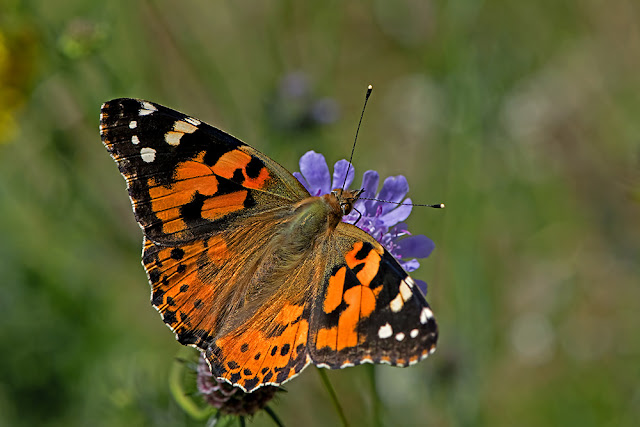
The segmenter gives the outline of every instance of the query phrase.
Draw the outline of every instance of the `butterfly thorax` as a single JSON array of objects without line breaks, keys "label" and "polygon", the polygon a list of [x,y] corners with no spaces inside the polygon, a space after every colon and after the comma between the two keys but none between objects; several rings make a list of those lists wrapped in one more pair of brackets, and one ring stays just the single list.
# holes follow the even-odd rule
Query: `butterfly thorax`
[{"label": "butterfly thorax", "polygon": [[331,233],[341,221],[343,216],[348,215],[353,209],[353,204],[358,198],[360,191],[336,189],[329,194],[318,197],[310,197],[299,202],[295,210],[295,218],[291,223],[290,230],[295,232],[299,236],[304,236],[308,239],[313,240],[315,236],[326,233]]}]

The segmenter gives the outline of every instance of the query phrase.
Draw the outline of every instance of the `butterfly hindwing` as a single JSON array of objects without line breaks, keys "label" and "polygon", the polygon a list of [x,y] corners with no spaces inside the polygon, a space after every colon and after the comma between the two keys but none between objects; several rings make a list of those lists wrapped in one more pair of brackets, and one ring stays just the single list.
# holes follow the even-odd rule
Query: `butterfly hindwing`
[{"label": "butterfly hindwing", "polygon": [[220,337],[215,344],[209,347],[205,354],[214,375],[240,387],[249,392],[263,385],[279,385],[298,375],[310,362],[307,347],[309,328],[309,317],[310,305],[305,300],[297,304],[287,303],[266,325],[255,322],[249,322],[239,331]]},{"label": "butterfly hindwing", "polygon": [[340,223],[336,230],[337,245],[344,257],[328,269],[321,297],[317,299],[312,312],[311,333],[309,347],[313,364],[337,369],[362,363],[385,363],[397,366],[411,365],[428,356],[435,348],[438,332],[435,320],[427,302],[413,280],[387,251],[367,233],[350,224]]},{"label": "butterfly hindwing", "polygon": [[293,216],[289,208],[285,207],[278,210],[238,220],[234,226],[217,233],[177,245],[162,245],[145,238],[143,253],[143,261],[152,289],[151,301],[181,343],[205,350],[222,337],[242,334],[256,325],[266,331],[281,328],[276,317],[286,306],[295,305],[306,298],[310,282],[306,286],[293,286],[299,277],[286,271],[264,271],[264,264],[274,264],[270,259],[277,258],[280,236]]},{"label": "butterfly hindwing", "polygon": [[101,133],[104,144],[118,164],[120,171],[127,180],[129,193],[136,217],[146,236],[156,242],[169,243],[185,242],[204,235],[225,229],[238,218],[248,216],[291,201],[296,201],[309,196],[301,184],[280,165],[237,139],[196,119],[154,103],[132,99],[116,99],[104,104],[101,113]]},{"label": "butterfly hindwing", "polygon": [[237,225],[214,235],[176,246],[159,245],[145,238],[143,260],[152,288],[152,303],[182,344],[195,346],[204,352],[214,375],[249,391],[266,384],[279,384],[291,378],[311,362],[307,350],[310,312],[316,284],[321,282],[324,265],[322,252],[301,253],[295,262],[299,268],[289,268],[276,262],[282,255],[281,248],[289,244],[283,238],[291,228],[291,221],[296,218],[295,210],[288,206],[238,221]]}]

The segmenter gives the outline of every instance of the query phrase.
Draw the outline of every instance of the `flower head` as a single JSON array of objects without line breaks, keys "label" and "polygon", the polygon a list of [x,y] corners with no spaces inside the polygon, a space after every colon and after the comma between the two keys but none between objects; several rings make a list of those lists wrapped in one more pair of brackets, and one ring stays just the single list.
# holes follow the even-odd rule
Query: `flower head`
[{"label": "flower head", "polygon": [[204,357],[200,355],[198,360],[197,373],[197,385],[198,391],[206,402],[210,405],[218,409],[222,414],[237,415],[243,416],[247,415],[251,415],[264,408],[273,398],[278,390],[278,387],[272,386],[264,386],[251,393],[246,393],[241,389],[213,376],[207,363]]},{"label": "flower head", "polygon": [[[402,175],[386,178],[379,193],[378,189],[380,177],[376,171],[368,170],[363,175],[361,187],[364,191],[354,205],[354,209],[350,214],[343,217],[344,222],[354,224],[371,235],[389,251],[406,271],[411,272],[416,270],[420,264],[416,258],[425,258],[432,252],[435,246],[432,240],[423,235],[412,235],[404,222],[412,211],[411,199],[405,197],[409,189],[406,178]],[[339,188],[349,189],[355,175],[354,169],[346,159],[335,162],[333,175],[331,174],[324,156],[313,151],[309,151],[300,158],[300,171],[293,174],[309,192],[313,196],[328,194],[334,189]],[[426,294],[426,283],[418,280],[418,284]],[[376,200],[365,200],[371,198],[382,200],[393,203],[387,203]]]}]

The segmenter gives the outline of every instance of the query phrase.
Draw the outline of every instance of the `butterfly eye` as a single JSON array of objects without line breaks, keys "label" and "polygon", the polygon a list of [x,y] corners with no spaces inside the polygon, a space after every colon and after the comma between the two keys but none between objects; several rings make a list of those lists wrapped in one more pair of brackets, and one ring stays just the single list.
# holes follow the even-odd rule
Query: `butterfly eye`
[{"label": "butterfly eye", "polygon": [[349,199],[340,202],[340,206],[344,215],[348,215],[352,210],[353,209],[352,200],[350,197]]}]

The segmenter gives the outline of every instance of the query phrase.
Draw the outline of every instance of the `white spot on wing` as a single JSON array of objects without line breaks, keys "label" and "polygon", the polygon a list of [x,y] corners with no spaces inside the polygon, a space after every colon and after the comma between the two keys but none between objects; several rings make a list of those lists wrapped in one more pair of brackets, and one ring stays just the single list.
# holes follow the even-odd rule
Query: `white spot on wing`
[{"label": "white spot on wing", "polygon": [[150,103],[146,101],[142,101],[141,104],[141,108],[139,111],[139,115],[144,116],[144,115],[148,115],[158,110],[155,106]]},{"label": "white spot on wing", "polygon": [[404,280],[405,283],[411,288],[413,288],[415,284],[415,281],[409,276],[407,276]]},{"label": "white spot on wing", "polygon": [[152,148],[148,147],[143,147],[140,151],[141,156],[142,160],[148,163],[154,162],[155,158],[156,152],[157,151]]},{"label": "white spot on wing", "polygon": [[137,126],[137,121],[134,120],[129,123],[130,130],[131,129],[135,129]]},{"label": "white spot on wing", "polygon": [[176,121],[173,127],[174,131],[191,134],[197,130],[197,126],[192,124],[185,121]]},{"label": "white spot on wing", "polygon": [[421,312],[420,315],[420,322],[423,324],[427,323],[428,320],[433,317],[433,313],[432,312],[428,307],[424,307]]},{"label": "white spot on wing", "polygon": [[136,145],[140,143],[140,141],[137,135],[133,135],[131,139],[132,143]]},{"label": "white spot on wing", "polygon": [[347,362],[343,364],[339,367],[342,369],[349,367],[351,367],[356,366],[353,363]]},{"label": "white spot on wing", "polygon": [[165,134],[165,140],[169,145],[176,146],[180,144],[180,140],[184,133],[180,132],[170,131]]},{"label": "white spot on wing", "polygon": [[395,337],[397,341],[401,341],[405,338],[405,334],[401,332],[397,334],[396,335]]},{"label": "white spot on wing", "polygon": [[410,331],[410,337],[413,338],[417,337],[419,333],[419,330],[418,329],[414,329]]},{"label": "white spot on wing", "polygon": [[405,302],[409,300],[412,296],[413,295],[412,291],[410,287],[406,282],[404,279],[399,286],[399,291],[402,296],[403,301]]},{"label": "white spot on wing", "polygon": [[195,126],[199,126],[201,123],[200,121],[194,118],[190,117],[187,117],[183,120],[185,121],[189,123],[190,123]]},{"label": "white spot on wing", "polygon": [[391,311],[395,313],[400,311],[403,307],[404,303],[401,293],[398,293],[398,294],[389,304]]},{"label": "white spot on wing", "polygon": [[393,334],[393,330],[390,324],[386,323],[385,325],[381,326],[378,332],[378,334],[379,338],[384,339],[391,337]]},{"label": "white spot on wing", "polygon": [[[100,115],[100,124],[99,129],[100,127],[100,132],[101,136],[104,132],[105,130],[105,124],[103,123],[104,119],[104,114],[101,110]],[[104,107],[104,103],[102,107],[103,109]]]}]

